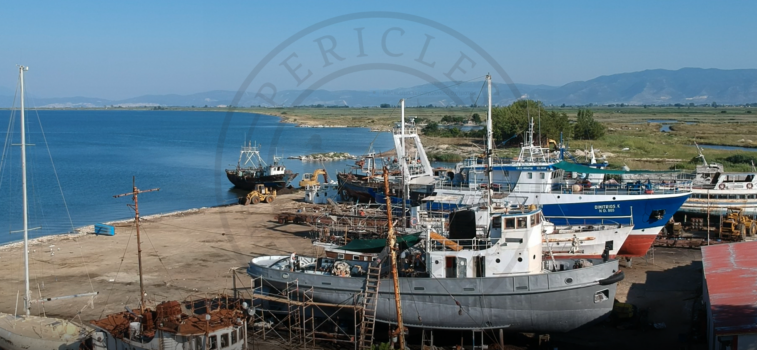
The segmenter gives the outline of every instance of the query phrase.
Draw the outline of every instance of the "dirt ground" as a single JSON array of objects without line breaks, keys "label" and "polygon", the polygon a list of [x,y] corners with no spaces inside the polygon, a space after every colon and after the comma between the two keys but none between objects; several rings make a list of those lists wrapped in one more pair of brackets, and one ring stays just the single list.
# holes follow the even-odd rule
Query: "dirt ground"
[{"label": "dirt ground", "polygon": [[[299,254],[317,254],[308,237],[308,227],[299,225],[281,225],[273,221],[273,214],[300,205],[301,192],[279,196],[273,204],[208,208],[163,216],[143,218],[141,226],[145,290],[149,301],[182,300],[190,296],[229,291],[231,287],[231,268],[245,266],[252,257],[273,254],[290,255],[294,250]],[[632,267],[622,267],[626,277],[618,286],[617,300],[634,304],[647,317],[641,320],[604,323],[566,334],[552,334],[549,348],[572,349],[703,348],[697,345],[687,345],[693,304],[701,291],[701,252],[693,249],[656,248],[645,258],[634,259]],[[98,291],[98,296],[50,301],[43,304],[47,315],[68,318],[80,318],[85,322],[111,312],[123,311],[126,305],[136,307],[139,296],[139,287],[136,240],[132,222],[116,223],[116,236],[98,236],[87,234],[71,237],[50,237],[30,245],[31,290],[37,299]],[[12,313],[17,309],[22,314],[23,296],[23,267],[22,248],[17,245],[0,247],[0,260],[4,273],[0,275],[0,312]],[[505,337],[530,348],[533,343],[519,335]],[[42,314],[42,305],[38,303],[32,306],[32,314]],[[660,329],[654,329],[650,324],[656,323]],[[148,199],[140,205],[150,206]],[[248,284],[249,278],[241,277]]]},{"label": "dirt ground", "polygon": [[[230,268],[245,266],[250,259],[259,255],[277,254],[288,255],[295,251],[301,254],[315,254],[307,236],[307,226],[281,226],[272,221],[273,214],[285,208],[297,205],[302,194],[281,195],[273,204],[208,208],[155,218],[146,217],[141,220],[144,283],[148,301],[182,300],[194,294],[221,292],[232,287]],[[81,318],[86,321],[100,317],[104,313],[123,311],[126,304],[133,308],[139,301],[139,285],[136,237],[133,222],[117,223],[115,236],[97,236],[90,234],[74,237],[52,237],[30,245],[30,270],[33,298],[62,296],[99,291],[91,306],[89,297],[52,301],[44,303],[44,311],[49,315],[71,318],[81,311]],[[23,247],[15,246],[0,249],[0,259],[4,273],[0,275],[0,312],[13,313],[16,307],[17,293],[20,293],[18,311],[23,312]],[[32,306],[32,314],[41,314],[40,303]],[[149,200],[140,201],[141,206],[149,206]]]}]

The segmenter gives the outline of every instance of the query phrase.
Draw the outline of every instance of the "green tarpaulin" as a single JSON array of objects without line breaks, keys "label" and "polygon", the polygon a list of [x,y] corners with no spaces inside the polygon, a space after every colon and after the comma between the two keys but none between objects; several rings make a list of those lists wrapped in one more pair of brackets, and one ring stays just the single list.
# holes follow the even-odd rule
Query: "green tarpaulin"
[{"label": "green tarpaulin", "polygon": [[602,169],[594,168],[589,166],[563,161],[562,161],[553,165],[555,168],[570,172],[597,174],[621,175],[628,174],[654,174],[675,173],[680,171],[667,170],[669,171],[658,171],[642,170],[630,171],[616,170]]},{"label": "green tarpaulin", "polygon": [[[369,253],[380,253],[386,245],[386,239],[356,239],[351,241],[346,245],[336,249],[351,251]],[[403,250],[414,245],[421,239],[419,237],[420,233],[415,234],[398,236],[397,242]]]}]

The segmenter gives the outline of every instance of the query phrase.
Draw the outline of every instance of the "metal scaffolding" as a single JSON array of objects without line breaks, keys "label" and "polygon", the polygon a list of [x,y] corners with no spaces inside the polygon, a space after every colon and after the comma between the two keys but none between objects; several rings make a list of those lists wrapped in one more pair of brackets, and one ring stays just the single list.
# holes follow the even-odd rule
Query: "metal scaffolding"
[{"label": "metal scaffolding", "polygon": [[355,350],[359,349],[360,332],[365,321],[363,302],[366,293],[355,293],[349,302],[338,304],[318,302],[313,287],[305,290],[301,289],[297,280],[288,282],[281,288],[276,288],[261,277],[250,279],[250,287],[237,288],[238,284],[245,285],[237,280],[237,269],[233,273],[235,298],[249,293],[250,305],[248,312],[251,330],[249,334],[255,339],[276,342],[286,347],[300,349],[317,348],[317,342],[351,344]]}]

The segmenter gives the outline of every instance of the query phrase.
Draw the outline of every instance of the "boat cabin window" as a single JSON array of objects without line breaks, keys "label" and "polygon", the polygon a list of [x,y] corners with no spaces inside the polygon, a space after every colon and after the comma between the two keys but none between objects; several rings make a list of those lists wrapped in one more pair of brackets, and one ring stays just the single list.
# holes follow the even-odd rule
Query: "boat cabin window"
[{"label": "boat cabin window", "polygon": [[527,227],[527,217],[517,217],[517,228],[521,229]]},{"label": "boat cabin window", "polygon": [[505,224],[504,228],[507,229],[515,229],[515,218],[505,218]]},{"label": "boat cabin window", "polygon": [[200,337],[195,338],[195,348],[199,350],[200,350],[204,349],[203,342],[203,337],[200,336]]},{"label": "boat cabin window", "polygon": [[536,225],[536,219],[537,215],[531,215],[530,218],[530,223],[532,227]]},{"label": "boat cabin window", "polygon": [[229,334],[227,333],[221,335],[221,348],[227,348],[229,345]]},{"label": "boat cabin window", "polygon": [[358,255],[353,255],[353,260],[357,260],[358,261],[360,260],[360,256]]},{"label": "boat cabin window", "polygon": [[232,345],[237,343],[238,339],[238,335],[237,330],[235,330],[231,332],[231,343]]},{"label": "boat cabin window", "polygon": [[527,175],[528,179],[533,179],[533,174],[532,172],[528,172]]},{"label": "boat cabin window", "polygon": [[545,179],[545,174],[544,173],[540,173],[540,179]]},{"label": "boat cabin window", "polygon": [[217,338],[217,336],[215,335],[209,337],[209,345],[208,349],[213,350],[218,349]]},{"label": "boat cabin window", "polygon": [[339,259],[344,259],[345,256],[343,255],[345,254],[339,253],[337,257]]},{"label": "boat cabin window", "polygon": [[494,228],[498,228],[501,227],[501,223],[502,219],[500,216],[496,216],[492,218],[490,227]]},{"label": "boat cabin window", "polygon": [[244,328],[242,327],[241,326],[238,330],[238,338],[241,342],[244,338],[245,340],[244,333]]}]

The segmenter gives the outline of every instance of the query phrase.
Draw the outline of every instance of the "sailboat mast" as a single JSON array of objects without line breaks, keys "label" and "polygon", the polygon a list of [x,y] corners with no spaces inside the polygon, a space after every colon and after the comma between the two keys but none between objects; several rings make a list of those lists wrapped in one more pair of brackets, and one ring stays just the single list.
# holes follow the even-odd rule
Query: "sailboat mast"
[{"label": "sailboat mast", "polygon": [[143,280],[143,274],[141,254],[142,250],[141,251],[140,224],[138,205],[138,194],[142,193],[155,191],[159,191],[159,188],[152,189],[148,190],[139,190],[136,186],[135,181],[135,177],[133,177],[133,188],[132,192],[118,195],[115,195],[114,198],[117,198],[129,195],[133,195],[133,207],[135,211],[135,220],[137,241],[138,257],[139,280],[140,284],[140,308],[141,314],[144,314],[145,296]]},{"label": "sailboat mast", "polygon": [[487,178],[488,184],[487,207],[490,209],[492,205],[492,168],[493,164],[492,160],[493,152],[493,143],[492,139],[493,135],[492,116],[492,108],[491,85],[491,75],[487,75],[488,95],[488,103],[487,122],[486,126],[487,130],[487,142],[486,146],[487,164]]},{"label": "sailboat mast", "polygon": [[26,161],[26,147],[25,120],[24,85],[24,72],[28,71],[28,67],[23,66],[19,66],[20,88],[21,93],[20,98],[20,102],[21,146],[22,183],[23,205],[23,228],[24,250],[24,268],[25,290],[24,303],[25,315],[30,316],[30,304],[31,300],[30,289],[29,264],[28,229],[28,209],[27,186]]}]

